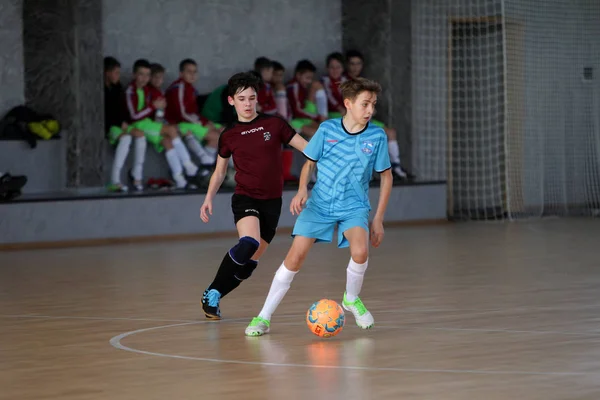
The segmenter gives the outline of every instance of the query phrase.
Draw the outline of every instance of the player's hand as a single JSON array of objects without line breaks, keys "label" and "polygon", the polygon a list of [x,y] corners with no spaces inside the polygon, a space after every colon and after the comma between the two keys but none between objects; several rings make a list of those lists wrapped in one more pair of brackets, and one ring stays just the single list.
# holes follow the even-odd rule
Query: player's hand
[{"label": "player's hand", "polygon": [[209,215],[212,215],[212,201],[210,200],[205,200],[205,201],[201,207],[200,214],[201,219],[204,223],[208,223],[209,219]]},{"label": "player's hand", "polygon": [[376,248],[380,245],[383,240],[384,234],[383,222],[382,220],[374,219],[371,225],[370,234],[371,242],[372,246]]},{"label": "player's hand", "polygon": [[302,189],[298,191],[298,193],[294,197],[291,202],[290,207],[290,212],[294,215],[299,215],[301,212],[303,208],[306,203],[308,196],[307,190],[302,190]]}]

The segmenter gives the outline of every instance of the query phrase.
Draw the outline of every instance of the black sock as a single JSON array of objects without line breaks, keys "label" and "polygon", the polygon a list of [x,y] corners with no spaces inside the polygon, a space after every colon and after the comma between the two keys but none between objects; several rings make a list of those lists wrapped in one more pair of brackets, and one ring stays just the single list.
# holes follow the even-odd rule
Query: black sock
[{"label": "black sock", "polygon": [[234,276],[240,266],[232,260],[228,251],[222,261],[213,281],[208,288],[208,290],[215,289],[221,293],[221,297],[225,296],[229,292],[239,285],[239,280]]}]

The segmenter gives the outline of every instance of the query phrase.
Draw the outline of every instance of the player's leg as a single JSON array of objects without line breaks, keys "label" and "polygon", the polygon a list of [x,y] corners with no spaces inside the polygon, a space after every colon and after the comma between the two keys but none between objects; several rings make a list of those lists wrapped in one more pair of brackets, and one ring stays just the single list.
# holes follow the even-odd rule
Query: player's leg
[{"label": "player's leg", "polygon": [[368,212],[366,210],[362,216],[353,216],[340,222],[339,230],[338,247],[350,247],[351,256],[347,268],[347,275],[346,290],[343,297],[342,306],[345,310],[349,311],[354,315],[357,325],[363,329],[367,329],[372,327],[374,323],[373,317],[363,304],[359,296],[362,286],[365,272],[368,266],[369,244]]},{"label": "player's leg", "polygon": [[301,267],[308,253],[315,242],[330,242],[334,231],[334,221],[329,220],[321,215],[309,206],[302,211],[296,222],[292,235],[294,238],[292,245],[284,261],[276,272],[266,299],[262,309],[257,317],[253,318],[245,331],[246,336],[260,336],[269,332],[270,328],[270,322],[272,315],[283,299],[290,287],[294,277]]},{"label": "player's leg", "polygon": [[147,140],[143,131],[136,128],[132,128],[129,132],[133,139],[134,145],[134,160],[133,167],[131,173],[132,178],[134,187],[137,191],[143,190],[143,167],[145,159],[146,150],[147,146]]},{"label": "player's leg", "polygon": [[[204,292],[202,300],[203,311],[208,319],[220,319],[220,311],[219,306],[221,298],[229,293],[237,287],[246,275],[250,276],[256,265],[247,265],[260,248],[260,215],[257,208],[256,200],[245,196],[234,194],[232,198],[232,209],[240,241],[225,254],[213,281]],[[236,275],[242,271],[242,278]]]},{"label": "player's leg", "polygon": [[112,126],[109,131],[108,138],[110,145],[116,145],[115,153],[111,173],[111,181],[108,187],[109,190],[115,192],[122,192],[127,191],[128,187],[121,183],[121,171],[128,155],[132,139],[131,136],[123,132],[121,128],[116,126]]},{"label": "player's leg", "polygon": [[[173,125],[163,125],[160,132],[162,137],[170,140],[180,163],[185,170],[185,175],[189,177],[195,177],[198,172],[198,167],[194,164],[188,151],[180,137],[177,126]],[[180,180],[183,176],[176,178]]]},{"label": "player's leg", "polygon": [[216,145],[215,147],[215,151],[210,151],[203,147],[201,143],[210,131],[208,127],[204,126],[200,123],[179,123],[178,126],[181,133],[188,147],[198,158],[201,164],[206,165],[213,165],[216,159]]},{"label": "player's leg", "polygon": [[407,172],[402,168],[401,163],[399,145],[397,139],[397,131],[393,128],[387,127],[383,122],[376,120],[370,121],[375,125],[382,128],[386,134],[388,141],[388,152],[390,157],[390,161],[392,165],[392,172],[399,178],[403,180],[411,178]]},{"label": "player's leg", "polygon": [[277,270],[273,279],[265,302],[258,316],[253,318],[245,331],[246,336],[261,336],[269,332],[270,328],[270,321],[273,314],[290,288],[293,280],[296,274],[299,270],[310,249],[315,242],[315,238],[311,238],[300,236],[295,236],[291,247],[284,261]]},{"label": "player's leg", "polygon": [[329,114],[328,111],[328,102],[327,95],[323,86],[320,81],[313,81],[310,88],[308,96],[308,100],[306,106],[307,110],[310,106],[313,109],[309,112],[315,112],[324,119],[327,119]]}]

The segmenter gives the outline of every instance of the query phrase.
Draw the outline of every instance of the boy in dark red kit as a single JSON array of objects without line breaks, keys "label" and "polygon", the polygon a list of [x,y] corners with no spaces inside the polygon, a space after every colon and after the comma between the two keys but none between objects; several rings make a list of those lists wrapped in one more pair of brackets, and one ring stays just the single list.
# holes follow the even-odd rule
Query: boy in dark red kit
[{"label": "boy in dark red kit", "polygon": [[238,243],[227,252],[213,281],[205,291],[202,298],[202,306],[206,317],[210,319],[220,319],[220,299],[232,291],[244,280],[249,278],[257,266],[259,259],[275,235],[281,211],[283,186],[282,155],[282,145],[288,144],[302,152],[308,143],[301,137],[281,117],[258,114],[256,110],[259,86],[259,79],[252,73],[239,73],[230,78],[228,85],[228,101],[236,110],[237,120],[225,128],[219,139],[217,161],[201,211],[201,220],[207,223],[212,212],[212,202],[226,175],[229,158],[233,156],[236,173],[236,187],[231,203],[239,239]]},{"label": "boy in dark red kit", "polygon": [[215,156],[219,135],[218,126],[217,126],[200,115],[197,104],[197,99],[198,93],[193,85],[197,79],[197,65],[195,61],[191,59],[185,59],[179,64],[180,78],[171,84],[166,91],[166,105],[165,118],[169,123],[177,125],[180,132],[185,139],[188,146],[191,151],[196,154],[202,164],[209,165],[214,164],[215,160]]}]

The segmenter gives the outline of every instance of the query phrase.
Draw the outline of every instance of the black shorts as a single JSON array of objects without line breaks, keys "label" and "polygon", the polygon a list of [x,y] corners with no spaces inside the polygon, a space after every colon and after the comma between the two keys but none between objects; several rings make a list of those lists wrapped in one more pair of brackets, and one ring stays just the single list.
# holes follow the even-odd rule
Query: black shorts
[{"label": "black shorts", "polygon": [[270,243],[275,236],[281,212],[282,202],[282,198],[264,200],[260,199],[255,199],[251,197],[239,194],[233,194],[231,204],[235,223],[247,216],[254,216],[258,218],[260,222],[260,233],[261,237],[265,242]]}]

